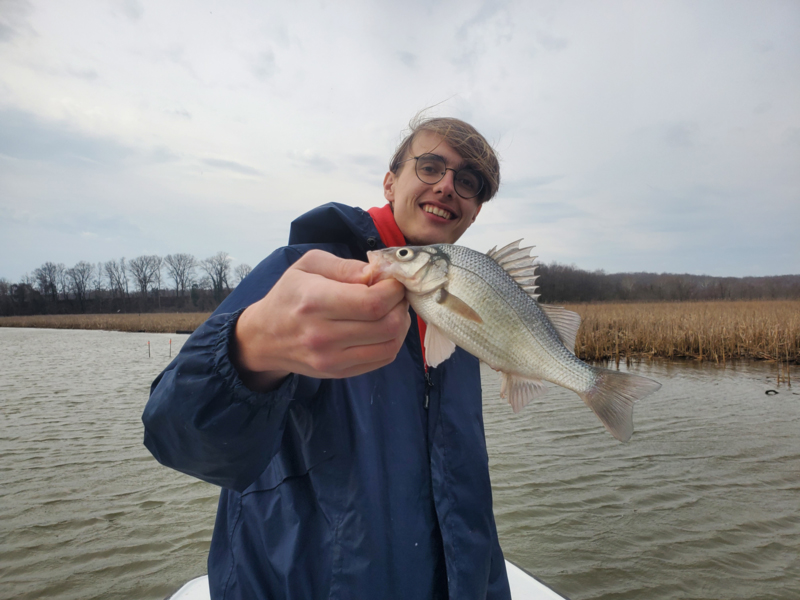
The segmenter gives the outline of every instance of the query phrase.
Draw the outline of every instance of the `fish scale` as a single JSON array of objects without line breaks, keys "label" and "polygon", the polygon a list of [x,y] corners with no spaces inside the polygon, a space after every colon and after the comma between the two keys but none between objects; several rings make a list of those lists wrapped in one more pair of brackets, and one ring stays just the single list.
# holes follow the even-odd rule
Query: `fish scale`
[{"label": "fish scale", "polygon": [[[495,319],[484,319],[484,323],[489,323],[506,331],[505,336],[473,322],[458,317],[434,301],[424,301],[424,312],[419,312],[425,321],[448,323],[442,328],[452,332],[455,343],[476,356],[488,353],[491,358],[485,361],[496,369],[534,379],[545,379],[574,391],[584,391],[593,385],[595,377],[589,366],[581,361],[563,345],[555,329],[536,301],[523,291],[497,263],[483,254],[461,246],[441,244],[436,247],[449,258],[451,268],[462,271],[461,278],[457,275],[452,278],[449,291],[483,314],[476,306],[480,304],[485,312],[497,307]],[[478,301],[476,290],[487,290],[495,296]],[[540,361],[537,353],[543,353],[553,357],[553,361]],[[506,327],[516,317],[519,326]],[[507,337],[510,330],[514,338]]]},{"label": "fish scale", "polygon": [[516,412],[534,397],[547,391],[541,381],[548,381],[576,392],[617,439],[627,441],[633,432],[632,411],[634,402],[660,388],[660,384],[650,379],[588,365],[576,357],[571,348],[565,347],[563,339],[573,344],[580,320],[577,315],[563,309],[539,304],[533,295],[533,261],[516,242],[488,255],[460,246],[445,244],[417,247],[389,248],[368,253],[374,280],[392,277],[404,284],[409,303],[428,325],[426,337],[426,360],[435,367],[450,356],[456,344],[502,373],[501,396],[506,396]]}]

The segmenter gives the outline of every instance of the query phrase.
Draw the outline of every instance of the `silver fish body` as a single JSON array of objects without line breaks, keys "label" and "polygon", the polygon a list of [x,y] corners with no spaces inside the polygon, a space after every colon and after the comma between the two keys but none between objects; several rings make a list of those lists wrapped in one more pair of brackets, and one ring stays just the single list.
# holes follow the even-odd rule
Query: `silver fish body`
[{"label": "silver fish body", "polygon": [[580,320],[577,313],[537,303],[533,260],[529,255],[529,248],[520,249],[516,242],[498,251],[483,254],[464,247],[446,244],[418,247],[391,248],[368,253],[375,279],[393,277],[405,285],[407,299],[429,327],[425,342],[428,363],[435,366],[447,358],[457,344],[501,373],[502,381],[501,393],[517,412],[532,398],[545,393],[545,380],[576,392],[595,412],[609,431],[618,439],[626,442],[633,432],[632,415],[633,402],[657,390],[661,385],[650,379],[591,366],[578,359],[572,351]]}]

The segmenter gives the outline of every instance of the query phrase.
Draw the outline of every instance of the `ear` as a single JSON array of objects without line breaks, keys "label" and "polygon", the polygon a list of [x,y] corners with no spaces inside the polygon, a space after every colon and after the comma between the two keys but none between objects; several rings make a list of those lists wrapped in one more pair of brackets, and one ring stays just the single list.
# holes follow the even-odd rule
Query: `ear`
[{"label": "ear", "polygon": [[479,204],[475,213],[472,218],[471,223],[474,223],[477,217],[481,210],[482,206],[482,204]]},{"label": "ear", "polygon": [[396,178],[395,174],[390,171],[386,173],[383,184],[384,194],[385,199],[391,203],[393,203],[394,199],[394,185]]}]

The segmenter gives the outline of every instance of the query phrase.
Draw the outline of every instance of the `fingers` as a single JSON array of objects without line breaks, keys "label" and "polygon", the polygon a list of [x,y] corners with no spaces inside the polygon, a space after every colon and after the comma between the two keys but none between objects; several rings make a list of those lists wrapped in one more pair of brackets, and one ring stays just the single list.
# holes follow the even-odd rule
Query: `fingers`
[{"label": "fingers", "polygon": [[311,250],[303,255],[292,267],[312,274],[316,274],[330,280],[344,283],[368,285],[371,273],[368,263],[356,260],[344,259],[320,250]]},{"label": "fingers", "polygon": [[319,251],[310,251],[289,268],[265,297],[244,311],[237,324],[236,333],[237,354],[236,359],[237,370],[255,373],[280,373],[293,372],[316,377],[339,378],[367,372],[392,362],[402,345],[411,322],[404,287],[394,279],[381,281],[368,287],[369,269],[367,263],[344,259]]}]

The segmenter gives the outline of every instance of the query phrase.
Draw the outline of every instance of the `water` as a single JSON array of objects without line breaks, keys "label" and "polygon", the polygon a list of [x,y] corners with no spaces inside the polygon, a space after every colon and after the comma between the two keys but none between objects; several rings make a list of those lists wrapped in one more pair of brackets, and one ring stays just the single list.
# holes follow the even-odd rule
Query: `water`
[{"label": "water", "polygon": [[[485,416],[498,527],[505,555],[574,600],[601,599],[799,598],[800,585],[800,373],[795,391],[775,384],[775,366],[763,364],[731,366],[655,363],[632,368],[665,384],[657,394],[636,405],[636,432],[630,444],[617,443],[573,393],[556,388],[516,417],[499,399],[496,374],[484,372]],[[169,338],[175,354],[187,336],[104,332],[7,329],[0,328],[0,598],[163,599],[187,580],[203,573],[218,495],[214,487],[159,466],[142,445],[141,413],[151,380],[169,363]],[[764,395],[770,387],[780,390],[777,396]]]}]

